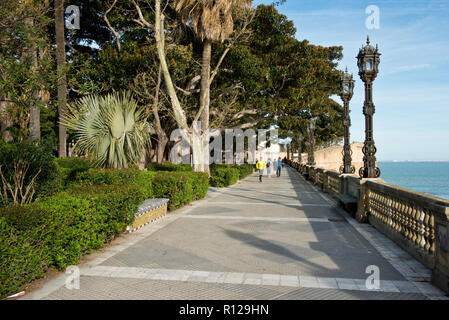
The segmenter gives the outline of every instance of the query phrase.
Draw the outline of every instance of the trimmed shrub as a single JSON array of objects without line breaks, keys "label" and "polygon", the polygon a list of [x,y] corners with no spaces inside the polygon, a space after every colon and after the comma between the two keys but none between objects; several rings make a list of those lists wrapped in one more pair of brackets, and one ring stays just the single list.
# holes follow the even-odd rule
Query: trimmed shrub
[{"label": "trimmed shrub", "polygon": [[170,162],[164,162],[163,164],[155,163],[150,163],[146,166],[149,171],[160,171],[179,172],[192,172],[193,170],[192,166],[187,164],[174,164]]},{"label": "trimmed shrub", "polygon": [[193,196],[193,200],[197,200],[201,199],[205,197],[208,191],[209,185],[209,176],[207,173],[199,172],[180,172],[177,174],[185,176],[188,178],[188,182],[191,184],[192,188]]},{"label": "trimmed shrub", "polygon": [[221,169],[232,168],[232,165],[228,164],[214,164],[216,163],[209,165],[211,173],[215,171],[217,169]]},{"label": "trimmed shrub", "polygon": [[58,192],[61,192],[72,188],[76,188],[78,183],[76,180],[76,177],[78,173],[86,171],[93,167],[93,161],[85,158],[72,157],[70,158],[56,158],[55,160],[57,167],[55,176],[53,180],[49,183],[51,187],[44,190],[40,192],[39,196],[44,197],[52,196]]},{"label": "trimmed shrub", "polygon": [[133,185],[116,186],[91,186],[65,192],[25,206],[8,206],[0,209],[0,267],[2,271],[0,275],[0,297],[16,292],[24,284],[42,275],[52,265],[59,269],[63,269],[68,265],[77,264],[82,255],[100,247],[122,232],[133,220],[139,205],[145,200],[145,193],[143,188]]},{"label": "trimmed shrub", "polygon": [[238,181],[239,177],[239,170],[236,169],[231,167],[227,168],[221,168],[217,167],[210,171],[212,172],[211,173],[210,182],[212,186],[217,187],[226,187],[230,185],[234,184]]},{"label": "trimmed shrub", "polygon": [[61,172],[65,172],[65,178],[69,180],[74,180],[77,173],[82,172],[94,167],[94,164],[92,160],[86,158],[76,157],[71,157],[69,158],[59,158],[55,159],[56,163],[61,170]]},{"label": "trimmed shrub", "polygon": [[[7,217],[0,215],[0,249],[1,253],[0,258],[0,299],[8,295],[16,293],[22,285],[42,276],[50,264],[50,259],[48,250],[43,244],[47,231],[43,228],[26,228],[21,230],[7,219]],[[24,218],[34,213],[24,207],[15,206],[8,209],[11,215],[17,215]],[[5,210],[3,207],[0,211]]]},{"label": "trimmed shrub", "polygon": [[250,164],[241,164],[233,167],[239,171],[239,180],[241,180],[243,179],[254,172],[254,165]]},{"label": "trimmed shrub", "polygon": [[153,198],[152,185],[154,174],[153,172],[143,171],[136,169],[105,169],[100,168],[96,169],[90,169],[83,172],[79,172],[76,176],[77,180],[83,184],[94,185],[123,185],[128,184],[137,185],[143,188],[147,198]]},{"label": "trimmed shrub", "polygon": [[185,174],[180,173],[176,172],[156,172],[153,182],[153,192],[155,198],[166,198],[170,199],[168,206],[169,210],[173,210],[181,207],[185,204],[191,202],[194,198],[193,187],[192,189],[191,179]]}]

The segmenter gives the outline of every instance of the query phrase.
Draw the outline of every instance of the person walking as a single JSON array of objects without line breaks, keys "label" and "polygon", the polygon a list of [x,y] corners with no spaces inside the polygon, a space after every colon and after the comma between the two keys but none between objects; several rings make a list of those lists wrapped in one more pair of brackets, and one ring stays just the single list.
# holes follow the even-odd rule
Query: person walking
[{"label": "person walking", "polygon": [[266,163],[267,170],[267,174],[268,178],[271,178],[272,170],[273,163],[272,163],[271,159],[268,159]]},{"label": "person walking", "polygon": [[280,156],[277,161],[277,171],[276,173],[278,178],[279,177],[281,176],[281,172],[283,164]]},{"label": "person walking", "polygon": [[262,178],[265,166],[265,162],[263,161],[261,161],[257,160],[256,166],[256,169],[260,170],[259,171],[259,182],[262,182]]}]

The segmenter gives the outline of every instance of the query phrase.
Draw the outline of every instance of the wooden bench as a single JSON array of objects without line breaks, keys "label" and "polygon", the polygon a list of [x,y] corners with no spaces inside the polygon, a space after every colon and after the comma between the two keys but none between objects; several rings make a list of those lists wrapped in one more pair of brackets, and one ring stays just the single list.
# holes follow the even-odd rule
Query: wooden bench
[{"label": "wooden bench", "polygon": [[335,195],[335,197],[340,207],[354,216],[356,216],[355,215],[357,211],[358,198],[347,195]]}]

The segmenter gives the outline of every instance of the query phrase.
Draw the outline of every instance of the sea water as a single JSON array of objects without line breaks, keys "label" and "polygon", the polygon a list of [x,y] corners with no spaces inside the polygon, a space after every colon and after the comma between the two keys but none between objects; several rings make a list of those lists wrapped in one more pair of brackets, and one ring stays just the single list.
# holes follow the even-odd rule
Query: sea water
[{"label": "sea water", "polygon": [[449,162],[379,162],[378,166],[381,170],[381,179],[390,184],[439,197],[446,199],[449,199]]}]

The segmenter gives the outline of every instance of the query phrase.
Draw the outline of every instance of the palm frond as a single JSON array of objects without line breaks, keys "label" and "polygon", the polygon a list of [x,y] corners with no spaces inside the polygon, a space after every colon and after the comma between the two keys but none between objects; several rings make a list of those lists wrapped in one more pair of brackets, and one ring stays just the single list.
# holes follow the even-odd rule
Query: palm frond
[{"label": "palm frond", "polygon": [[74,153],[79,156],[91,155],[95,158],[98,166],[116,168],[126,168],[138,162],[147,148],[151,145],[149,133],[149,125],[146,120],[143,111],[138,105],[129,92],[123,92],[110,94],[102,97],[94,95],[81,98],[72,105],[68,105],[68,112],[61,123],[75,132],[78,138],[74,148]]}]

